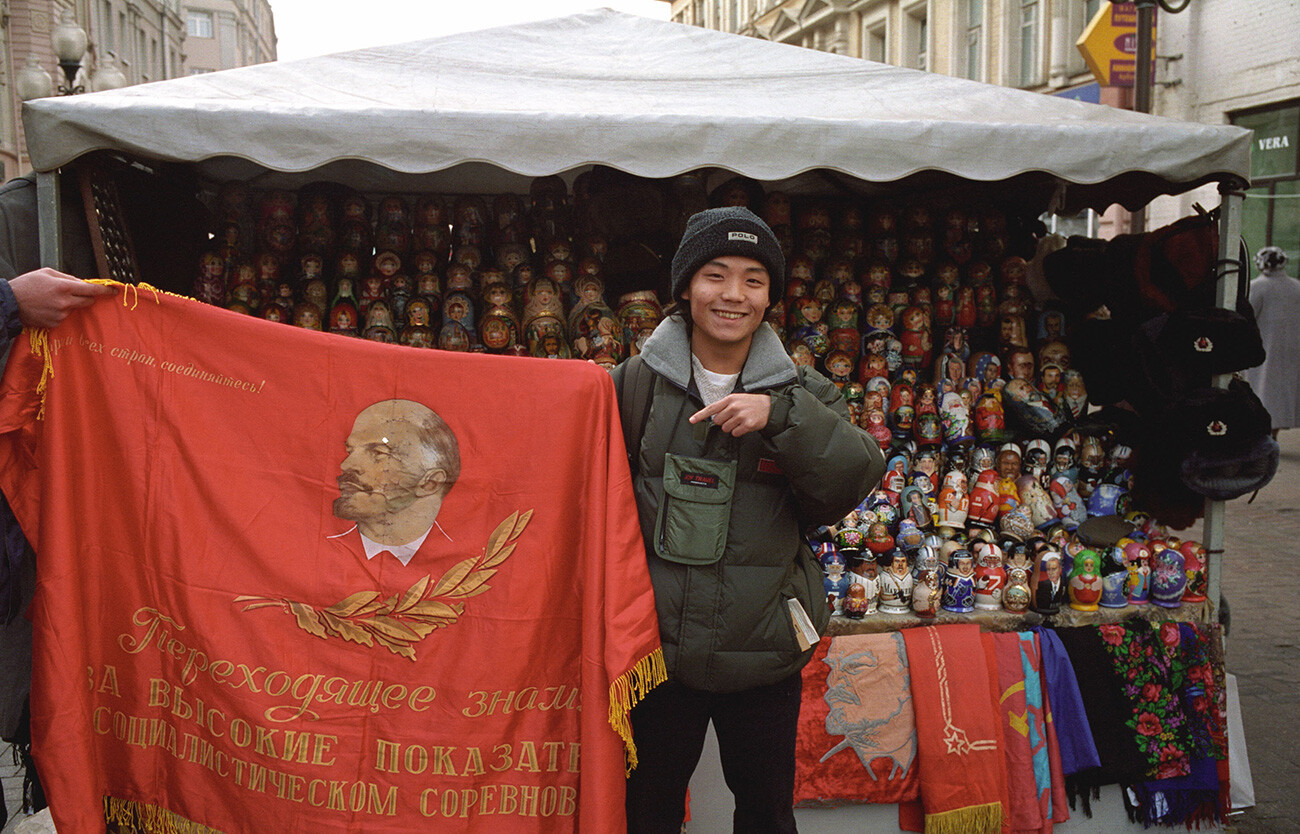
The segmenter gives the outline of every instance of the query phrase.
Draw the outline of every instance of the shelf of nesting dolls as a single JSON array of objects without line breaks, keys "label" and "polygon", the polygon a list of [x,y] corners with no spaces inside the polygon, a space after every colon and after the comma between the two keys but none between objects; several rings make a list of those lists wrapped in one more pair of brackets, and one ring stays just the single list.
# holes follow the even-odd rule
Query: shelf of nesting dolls
[{"label": "shelf of nesting dolls", "polygon": [[826,634],[832,636],[891,632],[913,627],[961,623],[976,623],[985,631],[1019,631],[1038,626],[1070,627],[1114,623],[1138,617],[1152,621],[1209,622],[1216,615],[1215,606],[1207,602],[1184,602],[1180,607],[1168,608],[1156,604],[1130,605],[1120,608],[1100,608],[1094,611],[1081,611],[1062,605],[1054,615],[1044,615],[1031,611],[1019,613],[1005,611],[979,610],[968,613],[941,611],[933,617],[923,618],[912,613],[890,613],[881,611],[856,619],[838,614],[832,616]]}]

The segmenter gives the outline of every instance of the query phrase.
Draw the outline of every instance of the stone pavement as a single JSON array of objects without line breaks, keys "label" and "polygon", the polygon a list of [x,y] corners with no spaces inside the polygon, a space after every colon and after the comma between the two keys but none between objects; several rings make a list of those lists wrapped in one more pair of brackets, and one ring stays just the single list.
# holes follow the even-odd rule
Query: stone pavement
[{"label": "stone pavement", "polygon": [[1244,497],[1228,504],[1222,588],[1230,611],[1230,629],[1226,639],[1226,670],[1236,675],[1257,805],[1228,820],[1241,834],[1291,834],[1300,830],[1300,724],[1295,720],[1300,707],[1300,563],[1296,563],[1300,542],[1300,428],[1281,432],[1282,458],[1277,477],[1250,502]]}]

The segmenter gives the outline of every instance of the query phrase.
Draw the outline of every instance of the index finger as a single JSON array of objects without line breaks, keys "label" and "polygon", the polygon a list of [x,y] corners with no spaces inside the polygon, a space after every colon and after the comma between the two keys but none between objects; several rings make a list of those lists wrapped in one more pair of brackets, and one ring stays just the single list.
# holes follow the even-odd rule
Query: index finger
[{"label": "index finger", "polygon": [[83,281],[79,279],[72,279],[76,282],[68,287],[70,294],[85,297],[95,297],[116,294],[116,287],[109,285],[99,284]]},{"label": "index finger", "polygon": [[693,424],[709,418],[721,411],[724,406],[724,400],[718,400],[711,404],[706,406],[693,414],[688,418],[688,422]]}]

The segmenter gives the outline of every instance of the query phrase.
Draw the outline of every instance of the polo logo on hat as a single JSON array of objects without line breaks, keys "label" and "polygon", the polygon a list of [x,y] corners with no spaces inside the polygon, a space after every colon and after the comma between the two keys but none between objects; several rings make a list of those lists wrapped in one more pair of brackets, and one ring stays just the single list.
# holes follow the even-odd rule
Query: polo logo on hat
[{"label": "polo logo on hat", "polygon": [[1193,345],[1195,352],[1208,353],[1213,352],[1214,344],[1207,336],[1201,336],[1194,341]]},{"label": "polo logo on hat", "polygon": [[1226,423],[1220,420],[1213,420],[1207,427],[1207,433],[1211,436],[1217,437],[1227,435],[1228,427]]},{"label": "polo logo on hat", "polygon": [[739,240],[757,245],[759,241],[757,234],[739,231],[730,231],[728,234],[728,240]]}]

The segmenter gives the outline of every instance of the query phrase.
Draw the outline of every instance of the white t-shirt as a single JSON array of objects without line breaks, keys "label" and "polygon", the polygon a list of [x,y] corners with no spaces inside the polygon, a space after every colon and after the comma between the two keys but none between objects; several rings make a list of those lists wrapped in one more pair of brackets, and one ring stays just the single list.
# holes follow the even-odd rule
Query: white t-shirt
[{"label": "white t-shirt", "polygon": [[707,406],[726,396],[732,392],[739,377],[739,373],[731,374],[719,374],[705,369],[696,356],[692,353],[692,365],[694,378],[703,403]]}]

